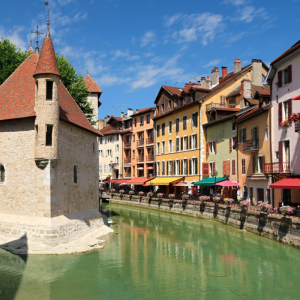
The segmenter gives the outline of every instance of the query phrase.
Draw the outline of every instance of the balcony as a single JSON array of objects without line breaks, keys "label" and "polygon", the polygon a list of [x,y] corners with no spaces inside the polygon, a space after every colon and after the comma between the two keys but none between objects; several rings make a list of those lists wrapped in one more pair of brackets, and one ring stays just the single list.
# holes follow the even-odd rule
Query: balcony
[{"label": "balcony", "polygon": [[300,121],[296,121],[295,124],[295,132],[296,132],[300,133]]},{"label": "balcony", "polygon": [[127,158],[124,158],[124,163],[131,163],[131,157]]},{"label": "balcony", "polygon": [[137,140],[137,147],[141,147],[142,146],[143,148],[144,144],[144,140]]},{"label": "balcony", "polygon": [[154,139],[152,138],[147,138],[146,141],[147,146],[149,144],[153,144],[154,143]]},{"label": "balcony", "polygon": [[146,161],[154,161],[154,155],[149,155],[147,156],[146,157]]},{"label": "balcony", "polygon": [[144,162],[144,156],[138,156],[137,158],[137,162]]},{"label": "balcony", "polygon": [[125,177],[131,177],[131,172],[125,172],[124,178]]},{"label": "balcony", "polygon": [[274,163],[265,163],[264,166],[264,173],[267,174],[275,174],[286,173],[290,173],[290,162],[284,162],[282,163],[276,162]]},{"label": "balcony", "polygon": [[209,111],[213,109],[214,108],[226,108],[230,109],[231,108],[235,108],[236,106],[235,102],[234,104],[218,103],[208,103],[210,104],[206,104],[206,111]]},{"label": "balcony", "polygon": [[257,139],[252,139],[250,140],[244,141],[243,144],[243,152],[251,152],[258,151],[259,144],[259,140]]},{"label": "balcony", "polygon": [[124,144],[124,148],[131,148],[131,142],[125,142]]},{"label": "balcony", "polygon": [[111,169],[114,170],[118,170],[119,168],[119,163],[110,163]]}]

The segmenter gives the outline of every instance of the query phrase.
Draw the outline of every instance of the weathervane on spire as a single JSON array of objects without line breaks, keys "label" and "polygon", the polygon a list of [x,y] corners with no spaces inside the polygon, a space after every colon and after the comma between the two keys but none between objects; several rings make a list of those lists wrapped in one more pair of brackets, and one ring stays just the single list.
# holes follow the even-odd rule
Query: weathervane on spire
[{"label": "weathervane on spire", "polygon": [[35,31],[31,31],[31,33],[33,33],[37,35],[36,44],[35,53],[39,53],[38,40],[38,36],[42,34],[43,34],[45,33],[41,33],[38,29],[38,25],[37,28]]},{"label": "weathervane on spire", "polygon": [[49,6],[53,6],[51,5],[50,5],[48,1],[46,2],[45,3],[46,7],[47,5],[47,32],[46,37],[50,37],[50,33],[49,26],[50,25],[49,18]]}]

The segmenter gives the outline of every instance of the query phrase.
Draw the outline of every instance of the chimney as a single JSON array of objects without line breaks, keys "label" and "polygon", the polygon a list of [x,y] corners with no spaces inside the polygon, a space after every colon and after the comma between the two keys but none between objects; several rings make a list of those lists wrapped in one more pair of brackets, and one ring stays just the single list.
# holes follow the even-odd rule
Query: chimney
[{"label": "chimney", "polygon": [[139,111],[138,107],[137,109],[136,107],[136,113],[140,112]]},{"label": "chimney", "polygon": [[222,78],[224,78],[227,74],[227,67],[224,67],[223,65],[222,70]]},{"label": "chimney", "polygon": [[197,85],[201,85],[201,81],[197,81]]},{"label": "chimney", "polygon": [[130,108],[128,108],[127,111],[127,117],[128,117],[132,116],[133,112],[134,111]]},{"label": "chimney", "polygon": [[121,115],[122,120],[124,117],[124,112],[122,110]]},{"label": "chimney", "polygon": [[236,59],[236,61],[234,63],[234,74],[235,74],[241,71],[241,63],[240,59]]},{"label": "chimney", "polygon": [[252,84],[257,85],[262,85],[262,60],[258,59],[253,59],[252,62]]},{"label": "chimney", "polygon": [[248,79],[244,78],[241,82],[241,99],[242,101],[244,97],[247,98],[252,98],[252,92],[251,81]]},{"label": "chimney", "polygon": [[205,77],[206,76],[202,77],[201,78],[201,87],[203,88],[207,88],[207,85]]},{"label": "chimney", "polygon": [[216,67],[211,71],[212,85],[213,86],[215,86],[219,84],[219,71],[217,67]]}]

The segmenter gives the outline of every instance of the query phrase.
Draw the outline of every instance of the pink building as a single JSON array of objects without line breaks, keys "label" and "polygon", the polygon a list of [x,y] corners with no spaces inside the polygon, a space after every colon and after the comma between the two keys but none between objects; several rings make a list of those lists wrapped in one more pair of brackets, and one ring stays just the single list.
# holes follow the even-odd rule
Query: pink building
[{"label": "pink building", "polygon": [[265,173],[271,174],[273,183],[269,186],[273,189],[273,202],[275,206],[283,205],[294,205],[300,201],[300,121],[291,121],[291,116],[300,112],[300,100],[296,100],[300,94],[300,40],[298,42],[274,60],[272,61],[267,79],[271,86],[271,102],[272,106],[271,111],[271,126],[272,130],[271,137],[271,153],[272,161],[265,163]]}]

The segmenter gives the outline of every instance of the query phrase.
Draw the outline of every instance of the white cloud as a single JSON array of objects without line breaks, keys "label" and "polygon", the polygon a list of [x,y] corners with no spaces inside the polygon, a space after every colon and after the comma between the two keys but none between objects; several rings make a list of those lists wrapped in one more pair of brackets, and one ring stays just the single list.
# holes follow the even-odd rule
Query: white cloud
[{"label": "white cloud", "polygon": [[[23,27],[17,27],[13,29],[9,30],[5,29],[1,26],[0,27],[0,38],[8,39],[11,43],[15,44],[18,48],[21,48],[21,50],[28,50],[30,46],[29,41],[24,41],[24,40],[21,36],[21,32],[25,30],[24,29]],[[36,45],[33,45],[33,49],[35,46]]]},{"label": "white cloud", "polygon": [[112,51],[111,54],[113,55],[112,60],[116,60],[118,58],[124,58],[129,61],[133,61],[138,59],[141,57],[137,55],[130,55],[129,51],[128,50],[124,51],[120,50],[115,50],[117,51]]},{"label": "white cloud", "polygon": [[63,5],[70,4],[68,3],[75,1],[73,0],[57,0],[57,3],[61,5]]},{"label": "white cloud", "polygon": [[255,8],[251,6],[246,6],[248,7],[245,7],[241,10],[239,14],[240,14],[240,16],[239,20],[248,23],[252,21],[254,17]]},{"label": "white cloud", "polygon": [[216,59],[214,60],[213,60],[202,66],[205,68],[212,67],[214,67],[220,63],[221,59]]},{"label": "white cloud", "polygon": [[185,14],[179,14],[166,18],[165,19],[165,23],[170,27],[176,23],[182,26],[183,28],[179,30],[175,30],[171,35],[174,40],[179,43],[191,42],[196,41],[200,38],[203,45],[207,45],[208,41],[212,41],[218,32],[222,32],[224,27],[223,22],[223,16],[218,14],[206,13],[200,14],[193,14],[189,15]]},{"label": "white cloud", "polygon": [[121,84],[126,83],[132,79],[130,78],[124,78],[116,76],[112,76],[108,74],[106,74],[99,78],[96,78],[95,80],[99,85],[100,87],[105,86],[110,86],[116,84]]},{"label": "white cloud", "polygon": [[146,46],[150,43],[154,43],[156,39],[155,33],[153,31],[149,31],[144,34],[144,35],[141,39],[141,45],[142,47]]}]

